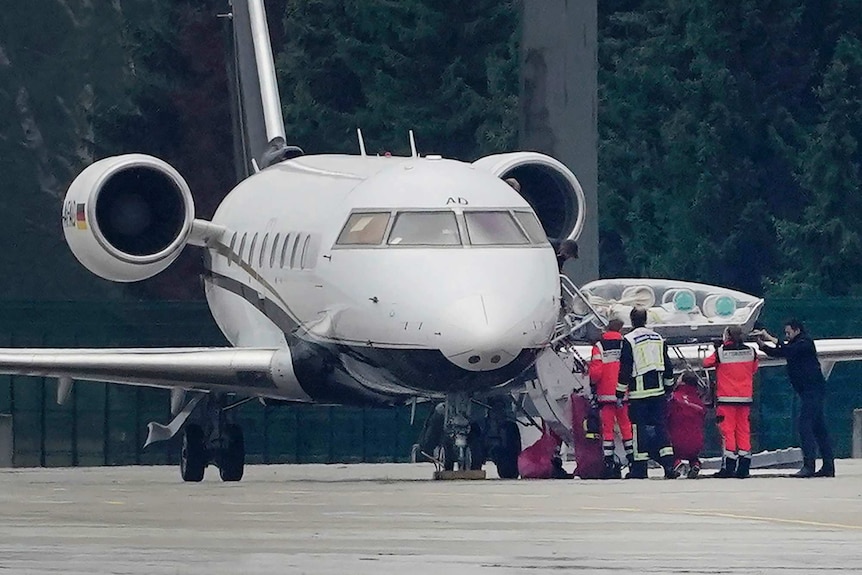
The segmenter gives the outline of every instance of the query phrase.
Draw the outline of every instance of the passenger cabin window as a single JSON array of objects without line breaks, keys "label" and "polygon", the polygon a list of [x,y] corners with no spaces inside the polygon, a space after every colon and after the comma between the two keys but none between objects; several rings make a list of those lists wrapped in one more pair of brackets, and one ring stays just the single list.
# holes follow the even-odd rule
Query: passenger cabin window
[{"label": "passenger cabin window", "polygon": [[454,212],[450,211],[428,211],[426,212],[402,212],[397,214],[387,244],[400,246],[409,245],[442,246],[461,245],[461,240]]},{"label": "passenger cabin window", "polygon": [[390,215],[387,211],[377,213],[352,213],[340,234],[336,243],[338,245],[378,245],[381,243],[389,221]]},{"label": "passenger cabin window", "polygon": [[[233,254],[236,243],[237,237],[237,232],[233,232],[230,243],[229,248],[230,253]],[[231,257],[228,257],[227,262],[227,266],[230,267],[231,263]]]},{"label": "passenger cabin window", "polygon": [[309,247],[311,236],[309,235],[305,237],[302,248],[299,264],[300,269],[309,269],[313,267],[313,259],[309,250]]},{"label": "passenger cabin window", "polygon": [[514,211],[515,218],[527,234],[531,242],[535,244],[548,242],[547,235],[538,219],[534,213],[526,211]]},{"label": "passenger cabin window", "polygon": [[281,252],[280,259],[280,267],[284,268],[287,262],[286,257],[287,259],[287,254],[291,240],[291,235],[289,232],[285,237]]},{"label": "passenger cabin window", "polygon": [[268,243],[269,239],[269,233],[266,233],[263,238],[263,240],[260,251],[258,265],[262,268],[264,264],[264,257],[267,250]]},{"label": "passenger cabin window", "polygon": [[300,238],[301,234],[297,233],[293,243],[290,257],[289,266],[292,269],[297,267],[298,263],[297,256],[298,250],[300,243]]},{"label": "passenger cabin window", "polygon": [[240,261],[243,261],[244,257],[244,253],[246,242],[247,237],[247,233],[243,233],[240,243],[239,252],[239,257]]},{"label": "passenger cabin window", "polygon": [[256,245],[258,237],[258,233],[255,233],[252,239],[249,251],[248,264],[253,265],[255,250]]},{"label": "passenger cabin window", "polygon": [[522,245],[529,244],[530,240],[524,234],[508,211],[465,211],[464,216],[471,245]]}]

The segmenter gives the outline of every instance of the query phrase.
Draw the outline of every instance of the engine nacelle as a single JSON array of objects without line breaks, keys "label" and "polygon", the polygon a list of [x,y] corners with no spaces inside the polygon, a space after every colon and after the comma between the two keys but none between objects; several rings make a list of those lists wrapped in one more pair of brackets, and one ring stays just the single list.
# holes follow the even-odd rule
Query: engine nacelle
[{"label": "engine nacelle", "polygon": [[194,219],[194,204],[188,184],[174,168],[158,158],[141,154],[129,154],[103,159],[87,167],[70,185],[63,204],[62,221],[66,240],[76,258],[89,270],[100,277],[117,282],[131,282],[146,279],[162,271],[176,259],[187,242]]},{"label": "engine nacelle", "polygon": [[583,190],[575,175],[563,164],[550,156],[535,152],[515,152],[488,156],[475,161],[473,165],[489,171],[502,179],[515,178],[520,186],[520,193],[532,206],[549,237],[561,239],[578,239],[583,229],[586,212],[585,198]]}]

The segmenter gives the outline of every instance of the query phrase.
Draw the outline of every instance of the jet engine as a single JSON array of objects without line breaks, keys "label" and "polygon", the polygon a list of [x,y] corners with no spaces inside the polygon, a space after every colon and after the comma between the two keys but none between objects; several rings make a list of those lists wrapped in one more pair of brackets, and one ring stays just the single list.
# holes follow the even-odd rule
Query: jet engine
[{"label": "jet engine", "polygon": [[562,163],[549,156],[535,152],[515,152],[488,156],[478,159],[473,165],[491,172],[502,179],[515,178],[520,186],[520,193],[534,209],[549,237],[560,239],[577,239],[582,231],[585,219],[585,197],[582,188],[574,174]]},{"label": "jet engine", "polygon": [[194,204],[188,184],[174,168],[158,158],[140,154],[129,154],[103,159],[87,167],[70,185],[63,204],[62,221],[66,240],[76,258],[89,270],[100,277],[117,282],[131,282],[146,279],[162,271],[176,259],[187,242],[194,218]]}]

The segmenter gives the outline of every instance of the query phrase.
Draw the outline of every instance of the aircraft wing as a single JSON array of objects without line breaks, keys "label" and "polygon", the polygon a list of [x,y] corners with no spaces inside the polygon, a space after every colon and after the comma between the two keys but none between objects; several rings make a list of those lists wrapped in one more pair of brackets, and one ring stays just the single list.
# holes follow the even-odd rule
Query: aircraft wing
[{"label": "aircraft wing", "polygon": [[277,383],[283,369],[281,353],[289,354],[288,350],[247,348],[67,349],[0,348],[0,374],[52,377],[162,388],[180,388],[188,390],[245,392],[251,395],[280,396]]},{"label": "aircraft wing", "polygon": [[[824,375],[828,376],[834,364],[838,362],[862,360],[862,338],[853,338],[849,339],[828,339],[814,340]],[[698,344],[700,345],[682,345],[674,346],[670,353],[672,359],[678,369],[684,369],[687,363],[694,367],[700,367],[703,359],[714,352],[713,345]],[[762,352],[758,352],[758,359],[761,367],[785,365],[785,359],[769,357]]]}]

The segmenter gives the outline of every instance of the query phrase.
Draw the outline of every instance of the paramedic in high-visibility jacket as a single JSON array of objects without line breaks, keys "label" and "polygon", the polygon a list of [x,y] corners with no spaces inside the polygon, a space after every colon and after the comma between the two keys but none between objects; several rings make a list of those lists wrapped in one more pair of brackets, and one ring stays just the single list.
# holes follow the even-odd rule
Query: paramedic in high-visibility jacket
[{"label": "paramedic in high-visibility jacket", "polygon": [[616,390],[617,403],[621,405],[627,391],[629,400],[629,414],[633,430],[634,461],[629,477],[635,479],[646,479],[648,462],[650,458],[662,464],[666,479],[675,479],[678,475],[673,466],[674,460],[673,452],[667,431],[667,399],[674,384],[674,375],[666,343],[658,333],[646,327],[647,309],[634,307],[630,315],[633,330],[622,339],[619,380]]},{"label": "paramedic in high-visibility jacket", "polygon": [[600,340],[593,346],[589,370],[589,375],[592,391],[599,407],[602,431],[602,443],[604,459],[603,479],[621,479],[621,469],[614,459],[614,446],[615,424],[619,426],[621,436],[630,468],[633,461],[633,452],[632,429],[627,404],[617,405],[616,396],[616,387],[619,380],[619,370],[622,341],[621,330],[624,324],[619,318],[613,318],[609,322]]},{"label": "paramedic in high-visibility jacket", "polygon": [[757,352],[743,342],[742,329],[737,326],[731,326],[725,329],[722,343],[713,354],[705,358],[703,364],[705,368],[716,368],[716,418],[723,441],[724,453],[722,469],[713,476],[726,478],[731,477],[745,478],[749,476],[751,447],[750,426],[750,412],[753,399],[753,379],[758,367]]}]

